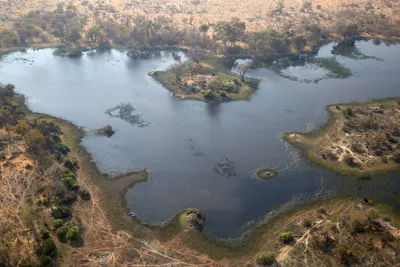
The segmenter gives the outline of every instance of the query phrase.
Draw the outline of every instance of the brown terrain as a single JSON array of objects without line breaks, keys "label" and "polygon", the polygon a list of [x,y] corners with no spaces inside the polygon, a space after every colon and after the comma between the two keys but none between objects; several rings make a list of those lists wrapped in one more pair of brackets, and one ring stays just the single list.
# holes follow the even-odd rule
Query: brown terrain
[{"label": "brown terrain", "polygon": [[400,168],[400,105],[397,99],[391,99],[356,105],[340,105],[330,106],[328,109],[331,115],[331,119],[327,126],[319,131],[309,134],[290,133],[285,136],[286,140],[299,147],[313,160],[322,165],[342,174],[348,174],[360,176],[367,176]]},{"label": "brown terrain", "polygon": [[[156,18],[162,16],[169,18],[178,25],[185,26],[207,24],[211,24],[221,21],[228,21],[235,16],[245,22],[249,31],[278,30],[300,27],[304,20],[313,21],[321,26],[328,26],[339,19],[337,15],[356,11],[367,12],[374,10],[378,13],[398,20],[399,1],[389,0],[316,0],[312,1],[294,0],[272,0],[268,1],[250,0],[246,1],[236,0],[225,1],[221,0],[182,0],[176,1],[166,0],[143,1],[119,0],[104,0],[100,1],[90,0],[75,1],[71,0],[0,0],[0,27],[8,27],[14,20],[26,15],[31,11],[38,10],[52,11],[56,8],[58,3],[72,4],[77,7],[79,14],[92,22],[98,19],[108,19],[124,23],[127,16],[140,15],[145,15],[149,18]],[[311,8],[304,3],[312,3]]]}]

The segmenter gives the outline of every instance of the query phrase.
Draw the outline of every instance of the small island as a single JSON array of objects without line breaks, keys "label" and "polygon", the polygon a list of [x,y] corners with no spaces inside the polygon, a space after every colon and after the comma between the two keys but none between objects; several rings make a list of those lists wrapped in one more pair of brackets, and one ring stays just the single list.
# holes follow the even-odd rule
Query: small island
[{"label": "small island", "polygon": [[247,100],[253,92],[258,88],[259,80],[257,79],[245,77],[247,66],[243,64],[239,64],[236,68],[238,74],[233,73],[229,68],[224,66],[222,62],[223,58],[208,57],[203,60],[193,61],[192,60],[181,64],[175,64],[166,71],[158,71],[150,72],[149,75],[173,93],[176,98],[198,100],[209,102],[226,102],[238,100]]},{"label": "small island", "polygon": [[285,141],[301,149],[308,158],[320,165],[342,175],[350,175],[360,177],[366,177],[399,169],[400,167],[400,99],[387,99],[374,101],[358,104],[334,105],[327,108],[330,116],[329,120],[323,128],[317,131],[305,134],[299,133],[288,133],[283,137]]},{"label": "small island", "polygon": [[275,170],[266,168],[261,168],[256,171],[256,175],[259,179],[266,180],[276,177],[278,174]]}]

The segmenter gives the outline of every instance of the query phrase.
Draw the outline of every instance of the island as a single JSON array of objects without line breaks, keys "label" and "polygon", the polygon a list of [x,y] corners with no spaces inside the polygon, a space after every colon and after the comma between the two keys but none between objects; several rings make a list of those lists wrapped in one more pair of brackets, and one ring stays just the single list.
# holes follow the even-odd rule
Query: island
[{"label": "island", "polygon": [[266,180],[276,177],[278,174],[275,170],[266,168],[261,168],[256,171],[256,175],[259,179]]},{"label": "island", "polygon": [[177,63],[165,71],[158,71],[150,72],[149,75],[173,93],[176,98],[198,100],[209,102],[224,102],[249,99],[252,93],[258,88],[259,80],[257,79],[245,77],[247,66],[243,64],[236,65],[237,74],[233,73],[230,68],[224,66],[222,58],[209,56],[198,62],[190,61],[181,64]]},{"label": "island", "polygon": [[367,177],[386,172],[399,169],[400,165],[400,98],[394,99],[379,100],[356,104],[343,104],[328,106],[327,109],[330,117],[325,126],[316,131],[308,133],[288,133],[284,135],[283,139],[296,147],[301,149],[308,158],[321,166],[343,175],[348,175],[360,177]]}]

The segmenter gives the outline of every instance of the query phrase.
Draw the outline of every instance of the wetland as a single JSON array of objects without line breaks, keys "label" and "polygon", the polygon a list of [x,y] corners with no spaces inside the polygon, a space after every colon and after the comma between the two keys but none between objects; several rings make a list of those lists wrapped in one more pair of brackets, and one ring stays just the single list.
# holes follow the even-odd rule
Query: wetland
[{"label": "wetland", "polygon": [[[285,132],[307,132],[323,126],[327,119],[326,106],[339,103],[362,102],[379,98],[399,97],[400,45],[375,44],[371,41],[359,41],[355,44],[357,53],[332,54],[334,44],[323,45],[316,56],[305,60],[282,63],[278,60],[270,65],[248,70],[246,77],[259,80],[258,89],[245,100],[223,103],[209,103],[178,98],[147,74],[151,72],[166,71],[175,63],[172,53],[163,52],[147,59],[132,60],[123,52],[113,50],[105,53],[85,52],[78,58],[54,57],[53,49],[31,50],[4,55],[0,61],[0,78],[3,82],[15,84],[17,91],[26,95],[28,105],[33,111],[63,118],[83,128],[87,133],[82,142],[101,172],[115,175],[145,168],[149,174],[148,179],[129,188],[124,197],[131,213],[151,223],[160,223],[191,206],[207,214],[207,223],[203,231],[214,236],[223,238],[236,237],[247,230],[248,222],[262,220],[266,214],[275,210],[289,202],[302,201],[324,195],[346,196],[350,195],[371,198],[398,208],[397,191],[400,187],[397,171],[362,181],[335,174],[310,162],[297,150],[281,139]],[[252,179],[254,172],[263,168],[272,169],[279,173],[278,177],[266,180]],[[90,133],[109,124],[116,131],[110,138]],[[185,55],[180,53],[181,58],[185,61]]]}]

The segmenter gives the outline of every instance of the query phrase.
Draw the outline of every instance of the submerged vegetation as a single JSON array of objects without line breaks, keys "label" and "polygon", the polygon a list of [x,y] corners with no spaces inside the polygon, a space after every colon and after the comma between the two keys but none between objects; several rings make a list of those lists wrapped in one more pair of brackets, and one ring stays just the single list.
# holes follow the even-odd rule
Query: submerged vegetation
[{"label": "submerged vegetation", "polygon": [[400,123],[399,116],[400,105],[398,99],[390,99],[386,100],[374,101],[361,104],[347,105],[336,105],[327,107],[331,118],[324,128],[308,134],[293,133],[289,133],[285,135],[284,139],[295,146],[303,150],[308,157],[323,166],[342,174],[361,176],[366,176],[398,169],[400,165]]}]

